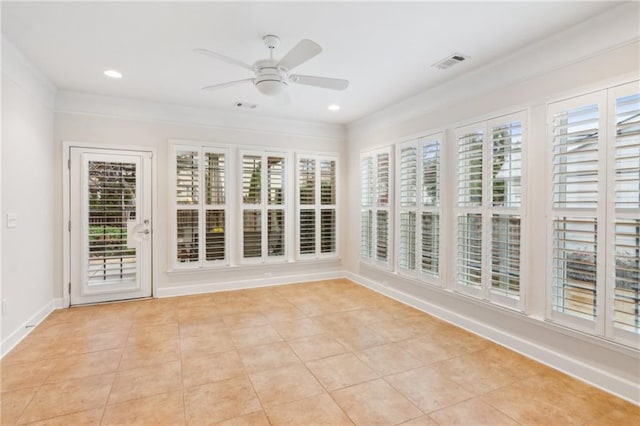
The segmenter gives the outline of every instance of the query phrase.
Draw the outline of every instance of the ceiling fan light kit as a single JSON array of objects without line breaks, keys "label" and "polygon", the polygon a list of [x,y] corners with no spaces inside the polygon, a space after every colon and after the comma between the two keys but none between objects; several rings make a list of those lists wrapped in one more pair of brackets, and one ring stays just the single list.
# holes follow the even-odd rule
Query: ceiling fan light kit
[{"label": "ceiling fan light kit", "polygon": [[305,85],[334,90],[345,90],[349,84],[348,80],[323,77],[302,75],[296,75],[288,74],[291,70],[319,54],[323,49],[316,43],[307,39],[303,39],[295,46],[279,61],[273,58],[273,51],[279,46],[280,40],[276,35],[265,35],[263,40],[270,53],[270,58],[256,61],[252,66],[243,62],[206,49],[195,49],[196,52],[252,71],[255,77],[202,87],[206,90],[216,90],[249,82],[253,83],[260,93],[272,97],[280,97],[288,88],[290,83]]}]

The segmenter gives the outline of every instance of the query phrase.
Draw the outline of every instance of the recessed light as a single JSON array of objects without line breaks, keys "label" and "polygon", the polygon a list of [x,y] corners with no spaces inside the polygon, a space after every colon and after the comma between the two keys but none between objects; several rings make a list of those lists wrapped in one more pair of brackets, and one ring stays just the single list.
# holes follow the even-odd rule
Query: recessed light
[{"label": "recessed light", "polygon": [[111,78],[118,79],[122,78],[122,74],[119,71],[111,69],[109,70],[105,70],[104,73],[107,76]]},{"label": "recessed light", "polygon": [[329,105],[328,108],[330,111],[337,111],[341,109],[340,105],[334,104],[331,105]]}]

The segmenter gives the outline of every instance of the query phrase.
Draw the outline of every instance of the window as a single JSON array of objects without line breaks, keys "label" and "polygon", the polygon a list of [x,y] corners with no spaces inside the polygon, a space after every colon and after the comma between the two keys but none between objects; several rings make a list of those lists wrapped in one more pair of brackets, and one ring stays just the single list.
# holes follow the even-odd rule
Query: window
[{"label": "window", "polygon": [[457,256],[456,265],[458,290],[508,307],[522,308],[521,279],[521,222],[523,213],[522,192],[522,159],[525,130],[525,113],[517,113],[458,129],[456,234]]},{"label": "window", "polygon": [[640,96],[637,82],[548,105],[549,107],[552,194],[550,227],[551,237],[551,295],[548,312],[551,319],[572,327],[624,342],[637,342],[640,331],[639,301],[640,263],[640,145]]},{"label": "window", "polygon": [[241,185],[242,197],[241,201],[242,219],[242,260],[247,261],[262,261],[270,259],[284,259],[286,254],[285,189],[285,182],[286,158],[284,154],[276,153],[250,152],[242,152],[241,157]]},{"label": "window", "polygon": [[176,268],[186,268],[228,263],[227,248],[227,227],[226,172],[227,156],[226,150],[188,146],[176,145],[173,150],[173,164],[175,180],[174,203],[175,226],[174,230],[175,242],[173,249],[173,263]]},{"label": "window", "polygon": [[333,157],[308,155],[299,155],[297,159],[297,198],[298,234],[298,257],[303,258],[314,258],[337,255],[337,159]]},{"label": "window", "polygon": [[428,277],[439,277],[440,220],[440,152],[442,133],[399,144],[397,149],[398,169],[399,180],[398,185],[398,197],[396,207],[398,214],[398,243],[397,270],[401,273],[412,275],[422,274]]},{"label": "window", "polygon": [[361,207],[361,258],[386,267],[391,267],[390,232],[391,214],[390,209],[391,187],[392,189],[391,150],[388,148],[365,154],[361,158],[361,176],[362,180]]}]

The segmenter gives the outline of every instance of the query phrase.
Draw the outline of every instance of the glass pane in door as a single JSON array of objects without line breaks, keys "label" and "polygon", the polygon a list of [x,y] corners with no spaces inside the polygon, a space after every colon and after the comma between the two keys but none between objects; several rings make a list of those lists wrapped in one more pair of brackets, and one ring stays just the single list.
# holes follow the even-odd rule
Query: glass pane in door
[{"label": "glass pane in door", "polygon": [[136,163],[116,162],[88,161],[88,168],[88,239],[87,244],[88,258],[88,286],[96,286],[121,281],[136,281],[136,248],[128,248],[128,222],[136,219]]}]

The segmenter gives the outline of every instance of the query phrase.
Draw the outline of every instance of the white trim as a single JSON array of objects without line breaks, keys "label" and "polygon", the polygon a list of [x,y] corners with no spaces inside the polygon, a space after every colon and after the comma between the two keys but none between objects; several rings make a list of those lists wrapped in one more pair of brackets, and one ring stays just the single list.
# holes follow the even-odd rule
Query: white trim
[{"label": "white trim", "polygon": [[0,358],[3,357],[16,347],[22,340],[34,330],[34,328],[44,321],[54,310],[62,308],[63,302],[61,298],[53,298],[43,306],[33,315],[10,334],[2,340],[1,347],[1,354]]},{"label": "white trim", "polygon": [[165,124],[176,124],[236,131],[245,134],[268,134],[282,136],[294,136],[324,140],[346,140],[346,130],[345,125],[250,115],[243,113],[221,109],[185,106],[119,97],[105,96],[69,91],[58,91],[56,98],[55,112],[113,118],[119,118]]},{"label": "white trim", "polygon": [[[517,352],[578,379],[635,404],[640,404],[640,384],[624,377],[617,376],[596,367],[574,359],[550,348],[544,347],[515,335],[442,307],[433,304],[402,291],[350,272],[346,272],[345,277],[363,286],[450,323]],[[538,321],[514,312],[513,315],[518,315],[529,322],[537,321],[542,333],[548,331],[549,333],[560,334],[563,330],[555,330],[545,327],[546,323]]]},{"label": "white trim", "polygon": [[203,283],[183,286],[165,287],[158,289],[157,294],[159,298],[209,293],[216,292],[258,288],[317,281],[324,280],[344,278],[346,273],[341,270],[327,272],[322,272],[274,277],[272,276],[263,278],[228,281],[217,283]]}]

